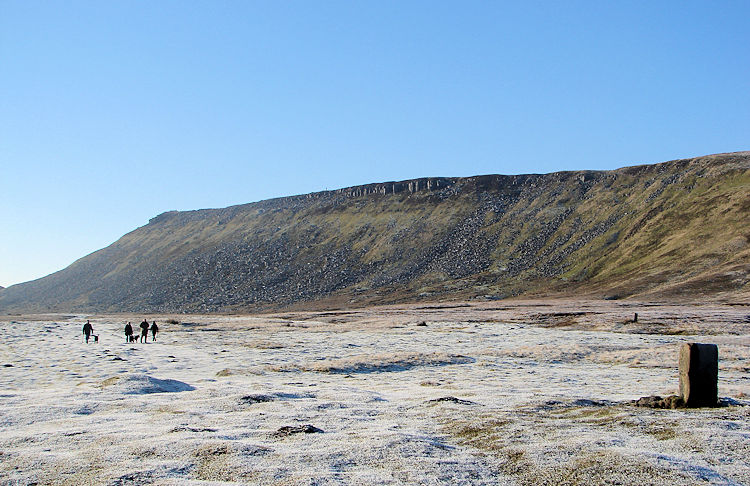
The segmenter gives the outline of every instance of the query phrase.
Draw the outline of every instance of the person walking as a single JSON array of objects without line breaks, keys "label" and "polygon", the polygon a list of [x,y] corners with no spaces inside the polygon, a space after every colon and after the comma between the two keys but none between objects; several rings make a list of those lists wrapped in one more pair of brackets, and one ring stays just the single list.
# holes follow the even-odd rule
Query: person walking
[{"label": "person walking", "polygon": [[141,337],[140,342],[142,343],[146,342],[147,344],[147,338],[148,334],[149,326],[148,322],[144,319],[144,320],[140,325],[141,333]]},{"label": "person walking", "polygon": [[154,320],[150,328],[150,329],[152,333],[152,341],[155,342],[156,340],[156,336],[159,329],[155,321]]},{"label": "person walking", "polygon": [[126,342],[130,342],[133,341],[132,337],[133,333],[133,329],[131,323],[127,322],[125,326],[124,333],[125,331]]},{"label": "person walking", "polygon": [[82,330],[85,337],[85,341],[88,345],[89,339],[90,337],[93,332],[93,327],[90,322],[91,321],[87,321],[83,326]]}]

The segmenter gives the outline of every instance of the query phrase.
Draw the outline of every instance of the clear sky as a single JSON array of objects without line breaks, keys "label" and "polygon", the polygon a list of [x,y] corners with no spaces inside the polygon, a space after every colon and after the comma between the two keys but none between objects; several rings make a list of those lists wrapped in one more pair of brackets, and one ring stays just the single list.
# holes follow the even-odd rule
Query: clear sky
[{"label": "clear sky", "polygon": [[534,173],[581,169],[605,169],[750,148],[750,1],[543,2],[374,0],[370,1],[104,1],[0,0],[0,286],[39,278],[109,244],[164,211],[218,207],[366,183],[430,176]]}]

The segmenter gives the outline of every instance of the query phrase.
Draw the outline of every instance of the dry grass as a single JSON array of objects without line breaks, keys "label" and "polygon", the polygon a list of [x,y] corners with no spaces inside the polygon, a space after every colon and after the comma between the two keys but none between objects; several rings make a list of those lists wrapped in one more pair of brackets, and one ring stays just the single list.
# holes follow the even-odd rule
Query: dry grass
[{"label": "dry grass", "polygon": [[[497,459],[500,473],[512,476],[518,484],[526,486],[539,485],[571,486],[641,484],[646,485],[694,485],[699,483],[686,474],[673,468],[656,463],[647,457],[619,452],[569,437],[570,440],[555,438],[567,428],[561,421],[571,421],[579,427],[627,427],[627,434],[638,433],[646,434],[660,441],[669,441],[677,438],[676,425],[638,425],[627,420],[627,414],[622,407],[564,407],[547,413],[536,411],[533,417],[524,412],[514,418],[489,418],[479,421],[445,423],[442,430],[460,444],[481,450]],[[527,442],[537,442],[531,437],[549,435],[551,439],[550,449],[534,450],[527,447]]]},{"label": "dry grass", "polygon": [[261,349],[281,349],[286,347],[287,345],[274,341],[270,340],[263,339],[259,339],[250,342],[245,345],[250,348]]},{"label": "dry grass", "polygon": [[234,482],[242,480],[242,475],[232,463],[231,458],[231,447],[224,443],[208,443],[200,446],[194,453],[196,459],[195,472],[196,479],[207,481],[218,481]]}]

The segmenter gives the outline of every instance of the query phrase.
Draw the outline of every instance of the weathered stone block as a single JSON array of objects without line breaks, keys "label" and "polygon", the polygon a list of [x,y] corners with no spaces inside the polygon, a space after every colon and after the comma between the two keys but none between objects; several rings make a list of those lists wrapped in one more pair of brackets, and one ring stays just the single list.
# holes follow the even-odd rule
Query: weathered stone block
[{"label": "weathered stone block", "polygon": [[717,406],[718,402],[718,346],[713,344],[686,343],[680,348],[679,363],[679,378],[680,394],[687,407],[708,407]]}]

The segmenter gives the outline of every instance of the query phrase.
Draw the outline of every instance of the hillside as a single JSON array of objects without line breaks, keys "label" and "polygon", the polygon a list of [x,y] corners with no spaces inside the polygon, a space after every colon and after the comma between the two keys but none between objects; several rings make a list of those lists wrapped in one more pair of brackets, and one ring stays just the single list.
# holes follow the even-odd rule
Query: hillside
[{"label": "hillside", "polygon": [[463,178],[427,178],[395,183],[381,183],[216,209],[164,213],[108,246],[45,278],[5,288],[0,294],[0,311],[77,311],[224,312],[312,306],[357,306],[378,303],[466,298],[500,298],[518,295],[574,294],[613,298],[725,298],[749,300],[750,280],[750,151],[602,171],[585,171],[510,176],[492,175]]}]

